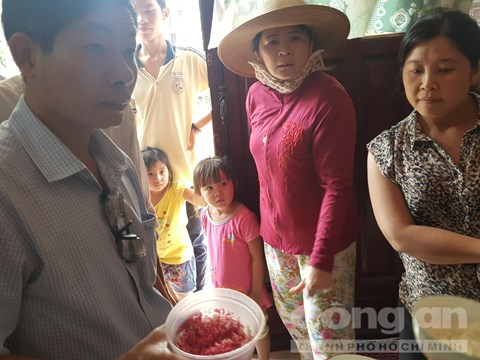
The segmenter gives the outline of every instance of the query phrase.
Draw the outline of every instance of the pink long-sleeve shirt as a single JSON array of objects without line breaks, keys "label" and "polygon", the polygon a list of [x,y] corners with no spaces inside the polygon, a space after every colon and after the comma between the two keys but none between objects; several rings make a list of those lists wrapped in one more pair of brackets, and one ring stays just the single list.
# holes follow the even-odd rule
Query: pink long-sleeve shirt
[{"label": "pink long-sleeve shirt", "polygon": [[358,217],[353,191],[353,172],[356,131],[355,111],[351,99],[341,84],[334,78],[322,72],[314,72],[307,77],[300,88],[289,94],[284,95],[257,82],[250,87],[246,102],[247,114],[251,127],[250,148],[258,170],[260,190],[261,235],[266,243],[288,254],[300,254],[310,256],[309,265],[327,271],[332,271],[334,255],[355,241],[358,233]]}]

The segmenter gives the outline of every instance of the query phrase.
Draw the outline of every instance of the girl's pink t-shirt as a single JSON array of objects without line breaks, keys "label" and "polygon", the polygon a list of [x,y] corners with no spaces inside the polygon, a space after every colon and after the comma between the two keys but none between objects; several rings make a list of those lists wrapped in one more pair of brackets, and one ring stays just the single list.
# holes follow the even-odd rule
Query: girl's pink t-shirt
[{"label": "girl's pink t-shirt", "polygon": [[[209,262],[213,285],[218,288],[228,288],[239,291],[248,295],[251,289],[252,279],[252,261],[248,246],[248,243],[258,237],[260,233],[259,223],[255,214],[242,204],[240,205],[233,214],[221,222],[216,222],[212,220],[207,211],[204,211],[201,216],[202,227],[204,235],[208,242]],[[261,306],[264,311],[272,305],[272,301],[264,285],[262,295],[262,302]],[[264,273],[253,276],[264,276]]]}]

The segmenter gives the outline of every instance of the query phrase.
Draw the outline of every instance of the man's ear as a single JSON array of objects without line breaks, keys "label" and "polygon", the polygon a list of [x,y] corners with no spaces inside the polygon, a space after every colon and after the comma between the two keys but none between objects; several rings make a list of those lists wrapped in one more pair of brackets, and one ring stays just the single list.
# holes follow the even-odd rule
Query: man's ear
[{"label": "man's ear", "polygon": [[22,75],[25,79],[31,78],[35,76],[34,68],[35,62],[35,52],[40,51],[38,44],[32,40],[29,36],[23,33],[18,32],[12,35],[8,41],[8,43],[12,56]]},{"label": "man's ear", "polygon": [[169,9],[168,7],[164,7],[166,8],[162,9],[163,20],[165,21],[169,16]]}]

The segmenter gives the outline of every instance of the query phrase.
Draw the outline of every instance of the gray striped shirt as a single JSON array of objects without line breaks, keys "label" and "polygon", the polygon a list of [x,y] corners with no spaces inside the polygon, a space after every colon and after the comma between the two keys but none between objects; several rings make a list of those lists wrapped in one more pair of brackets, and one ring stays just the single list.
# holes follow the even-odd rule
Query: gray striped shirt
[{"label": "gray striped shirt", "polygon": [[10,119],[0,125],[0,354],[15,353],[50,359],[111,359],[127,351],[156,327],[163,323],[170,309],[169,303],[154,289],[156,256],[154,232],[157,220],[146,210],[135,169],[130,159],[99,129],[92,134],[91,147],[103,178],[110,189],[121,192],[125,197],[127,217],[133,221],[131,231],[146,240],[147,255],[133,263],[125,263],[117,250],[114,237],[105,218],[100,198],[102,189],[90,172],[32,113],[22,97]]}]

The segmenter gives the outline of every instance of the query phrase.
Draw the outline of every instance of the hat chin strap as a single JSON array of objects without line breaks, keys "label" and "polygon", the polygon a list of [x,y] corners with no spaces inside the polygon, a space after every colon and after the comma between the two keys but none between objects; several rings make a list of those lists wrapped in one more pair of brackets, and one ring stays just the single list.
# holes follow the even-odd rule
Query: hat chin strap
[{"label": "hat chin strap", "polygon": [[283,94],[288,94],[298,89],[306,77],[312,73],[318,71],[323,71],[325,67],[323,60],[322,54],[324,50],[320,49],[313,52],[300,72],[295,77],[286,80],[282,80],[272,75],[261,62],[247,62],[253,67],[255,72],[255,76],[260,82],[266,86]]}]

